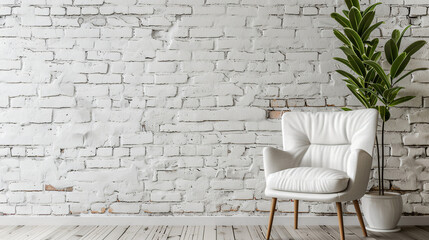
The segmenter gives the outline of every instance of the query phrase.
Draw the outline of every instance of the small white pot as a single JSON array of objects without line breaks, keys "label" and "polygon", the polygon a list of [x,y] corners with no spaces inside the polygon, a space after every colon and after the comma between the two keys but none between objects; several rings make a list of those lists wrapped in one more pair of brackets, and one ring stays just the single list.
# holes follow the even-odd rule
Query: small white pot
[{"label": "small white pot", "polygon": [[401,195],[397,193],[393,193],[389,192],[384,195],[378,195],[378,193],[373,193],[365,194],[361,200],[362,204],[362,209],[364,217],[367,222],[368,227],[366,228],[370,231],[381,232],[396,232],[401,230],[397,226],[397,225],[402,214],[402,208],[403,208]]}]

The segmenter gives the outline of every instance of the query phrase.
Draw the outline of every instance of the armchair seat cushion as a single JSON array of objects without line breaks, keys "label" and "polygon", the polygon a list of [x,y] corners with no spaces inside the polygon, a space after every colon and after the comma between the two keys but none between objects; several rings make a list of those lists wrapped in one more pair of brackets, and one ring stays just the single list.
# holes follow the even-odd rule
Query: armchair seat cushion
[{"label": "armchair seat cushion", "polygon": [[345,172],[333,169],[312,167],[297,167],[280,171],[270,174],[267,178],[267,187],[271,189],[282,191],[306,193],[334,193],[343,191],[348,187],[349,178]]}]

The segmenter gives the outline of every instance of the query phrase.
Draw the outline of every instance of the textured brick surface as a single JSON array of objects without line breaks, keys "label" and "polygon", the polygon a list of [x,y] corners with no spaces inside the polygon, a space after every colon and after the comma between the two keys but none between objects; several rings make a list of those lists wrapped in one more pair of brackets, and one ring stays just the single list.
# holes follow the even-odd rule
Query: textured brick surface
[{"label": "textured brick surface", "polygon": [[[289,0],[264,1],[242,0],[33,0],[21,1],[7,0],[0,3],[0,214],[39,215],[118,214],[165,215],[245,215],[266,214],[270,207],[270,200],[264,196],[264,178],[261,153],[264,146],[281,147],[280,116],[287,111],[332,111],[344,106],[358,107],[359,103],[352,97],[335,70],[338,66],[331,58],[339,54],[337,47],[341,44],[333,37],[332,29],[336,24],[328,15],[333,11],[340,11],[345,8],[341,1]],[[408,214],[429,214],[429,111],[428,73],[421,72],[403,81],[408,93],[417,95],[416,99],[392,111],[392,120],[386,125],[386,185],[404,193],[404,211]],[[382,46],[394,27],[413,26],[404,39],[404,45],[415,39],[429,39],[428,0],[395,0],[378,7],[377,19],[387,23],[373,35],[382,37]],[[305,213],[329,214],[335,211],[333,205],[302,202],[299,210]],[[411,61],[410,67],[428,67],[429,50],[427,46],[414,57],[420,61]],[[285,214],[292,212],[293,203],[282,199],[278,209]],[[377,174],[374,169],[368,189],[375,187]]]}]

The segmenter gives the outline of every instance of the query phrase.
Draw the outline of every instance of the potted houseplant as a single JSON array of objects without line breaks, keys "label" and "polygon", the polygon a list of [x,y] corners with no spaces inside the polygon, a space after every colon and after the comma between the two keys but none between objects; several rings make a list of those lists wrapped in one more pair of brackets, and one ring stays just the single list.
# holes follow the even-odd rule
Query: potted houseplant
[{"label": "potted houseplant", "polygon": [[[330,15],[343,27],[342,31],[334,29],[334,35],[344,44],[340,47],[346,58],[333,58],[345,65],[349,71],[335,70],[343,76],[347,87],[365,108],[373,108],[378,110],[381,120],[381,143],[376,136],[378,187],[378,192],[367,193],[362,199],[362,209],[368,225],[367,230],[389,232],[398,231],[397,224],[402,214],[402,199],[399,193],[386,191],[384,184],[384,166],[385,162],[384,149],[384,142],[385,124],[390,118],[390,108],[413,99],[415,96],[399,96],[403,87],[397,85],[415,71],[427,70],[427,68],[419,68],[403,73],[411,59],[412,55],[425,45],[426,41],[420,40],[412,43],[401,52],[402,38],[410,26],[400,31],[396,29],[392,32],[391,38],[384,44],[384,51],[386,64],[382,65],[380,60],[382,53],[376,49],[379,43],[379,38],[371,38],[371,33],[380,26],[383,22],[372,23],[375,17],[375,9],[380,3],[375,3],[362,10],[358,0],[345,0],[348,10],[343,10],[342,14],[334,12]],[[342,108],[346,111],[352,110],[350,108]]]}]

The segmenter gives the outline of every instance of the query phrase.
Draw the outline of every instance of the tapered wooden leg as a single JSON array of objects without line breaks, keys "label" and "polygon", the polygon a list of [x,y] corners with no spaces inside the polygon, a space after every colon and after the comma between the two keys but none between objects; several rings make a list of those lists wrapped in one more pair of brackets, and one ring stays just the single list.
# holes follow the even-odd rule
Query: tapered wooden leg
[{"label": "tapered wooden leg", "polygon": [[298,229],[298,214],[299,204],[299,200],[294,200],[294,229]]},{"label": "tapered wooden leg", "polygon": [[339,228],[341,239],[341,240],[345,240],[344,229],[343,220],[342,211],[342,207],[341,202],[336,202],[337,212],[339,223]]},{"label": "tapered wooden leg", "polygon": [[367,237],[368,236],[367,233],[364,222],[362,216],[358,200],[353,200],[353,202],[357,215],[359,221],[364,237]]},{"label": "tapered wooden leg", "polygon": [[268,240],[270,237],[273,221],[275,211],[276,207],[277,198],[272,198],[272,202],[270,216],[268,228],[267,233],[266,239]]}]

